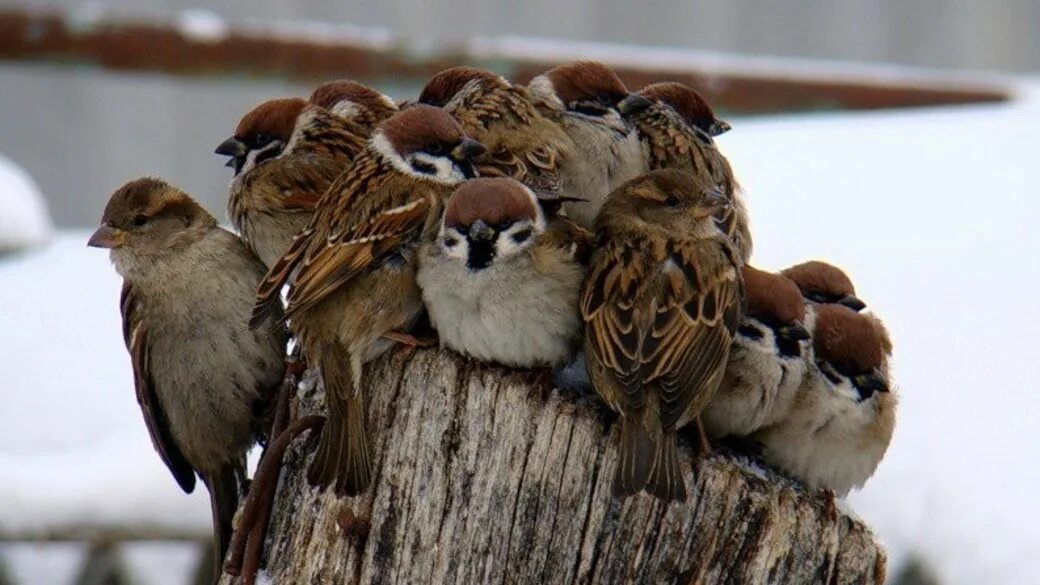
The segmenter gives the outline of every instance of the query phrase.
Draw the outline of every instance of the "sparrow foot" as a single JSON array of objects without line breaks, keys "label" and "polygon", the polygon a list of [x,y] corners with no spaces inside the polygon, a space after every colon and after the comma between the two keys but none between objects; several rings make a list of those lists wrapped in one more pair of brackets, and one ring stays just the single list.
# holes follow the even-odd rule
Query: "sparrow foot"
[{"label": "sparrow foot", "polygon": [[227,558],[224,565],[224,571],[235,576],[241,576],[243,585],[254,585],[260,564],[267,526],[273,506],[284,453],[291,441],[307,430],[319,431],[325,421],[324,417],[313,415],[298,419],[270,442],[256,470],[249,493],[245,501],[236,531],[233,535]]},{"label": "sparrow foot", "polygon": [[427,347],[433,347],[436,343],[436,339],[421,337],[417,337],[410,334],[396,331],[391,331],[383,334],[383,337],[412,348]]}]

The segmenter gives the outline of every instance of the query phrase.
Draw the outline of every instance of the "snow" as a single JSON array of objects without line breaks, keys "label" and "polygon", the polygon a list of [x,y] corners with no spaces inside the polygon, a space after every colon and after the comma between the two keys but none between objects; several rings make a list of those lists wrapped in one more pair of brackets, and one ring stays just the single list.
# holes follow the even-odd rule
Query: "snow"
[{"label": "snow", "polygon": [[0,155],[0,253],[23,249],[43,244],[51,235],[52,225],[40,190],[29,174],[4,156]]},{"label": "snow", "polygon": [[0,261],[0,319],[4,324],[0,347],[6,365],[7,389],[0,415],[0,503],[0,526],[4,532],[27,532],[75,526],[115,525],[125,527],[150,527],[157,524],[174,529],[206,534],[210,529],[208,499],[201,485],[191,497],[182,493],[154,451],[135,400],[129,358],[122,339],[118,302],[121,283],[104,252],[86,247],[87,232],[62,233],[48,249]]},{"label": "snow", "polygon": [[[1040,282],[1040,235],[1034,227],[1040,204],[1025,175],[1034,158],[1033,131],[1040,131],[1040,98],[1032,85],[1013,104],[889,112],[820,114],[732,120],[735,129],[718,139],[746,189],[752,213],[756,247],[754,262],[762,268],[780,268],[812,257],[830,260],[849,270],[863,299],[885,320],[897,345],[893,368],[901,396],[899,423],[888,455],[867,487],[850,498],[849,505],[876,529],[889,548],[893,574],[911,553],[926,558],[945,583],[1040,583],[1040,567],[1031,558],[1040,547],[1040,504],[1032,493],[1040,478],[1035,452],[1040,433],[1040,399],[1037,394],[1040,312],[1034,292]],[[4,355],[6,391],[0,421],[0,526],[6,532],[41,530],[72,525],[163,526],[206,533],[210,526],[203,488],[190,497],[181,493],[153,450],[133,398],[129,362],[121,337],[118,310],[119,281],[103,252],[85,248],[86,233],[63,233],[44,251],[0,259],[0,355]],[[23,558],[39,548],[3,549],[7,559]],[[138,552],[140,567],[160,562]],[[12,571],[21,574],[27,561],[12,562]]]}]

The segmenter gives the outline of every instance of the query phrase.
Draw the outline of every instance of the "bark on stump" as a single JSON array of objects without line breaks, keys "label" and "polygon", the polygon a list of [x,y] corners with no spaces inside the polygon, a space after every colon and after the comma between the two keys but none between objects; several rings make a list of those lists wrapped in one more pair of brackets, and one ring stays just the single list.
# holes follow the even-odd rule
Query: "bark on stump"
[{"label": "bark on stump", "polygon": [[[779,475],[717,453],[691,471],[691,448],[681,444],[680,454],[689,492],[687,502],[665,505],[645,494],[619,501],[610,495],[616,460],[617,430],[611,414],[593,396],[553,389],[541,375],[475,363],[443,350],[397,351],[366,368],[375,457],[372,489],[365,496],[341,500],[307,486],[305,475],[317,437],[298,440],[287,454],[268,534],[266,572],[272,583],[773,583],[882,584],[887,560],[883,549],[867,525],[842,513],[830,516],[821,492],[809,492]],[[297,414],[323,413],[322,393],[312,390],[299,395]]]}]

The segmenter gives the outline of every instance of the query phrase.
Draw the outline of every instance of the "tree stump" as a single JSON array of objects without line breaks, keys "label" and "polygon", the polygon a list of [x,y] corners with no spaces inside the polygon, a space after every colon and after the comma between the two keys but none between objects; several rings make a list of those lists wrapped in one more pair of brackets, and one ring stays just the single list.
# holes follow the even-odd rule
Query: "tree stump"
[{"label": "tree stump", "polygon": [[[882,546],[863,522],[827,508],[823,493],[808,491],[778,474],[730,456],[713,454],[691,470],[691,447],[682,443],[680,455],[689,491],[687,502],[666,504],[643,494],[623,500],[611,496],[618,438],[613,416],[594,396],[552,388],[546,375],[476,363],[443,350],[396,351],[365,368],[375,457],[372,489],[362,497],[341,499],[307,486],[306,471],[317,437],[297,440],[286,457],[266,544],[266,575],[274,584],[380,583],[884,583],[886,559]],[[295,402],[297,415],[325,412],[320,390],[302,391]]]}]

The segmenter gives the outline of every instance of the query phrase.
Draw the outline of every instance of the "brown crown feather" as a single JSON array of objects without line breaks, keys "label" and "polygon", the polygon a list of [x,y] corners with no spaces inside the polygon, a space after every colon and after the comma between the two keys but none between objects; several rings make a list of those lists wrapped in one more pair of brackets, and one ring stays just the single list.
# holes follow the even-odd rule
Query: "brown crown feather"
[{"label": "brown crown feather", "polygon": [[496,224],[504,220],[515,221],[526,219],[533,220],[538,216],[533,197],[525,186],[515,180],[507,178],[478,178],[463,182],[456,190],[450,198],[445,211],[445,223],[450,226],[457,227],[469,226],[479,218],[489,225]]},{"label": "brown crown feather", "polygon": [[855,289],[850,279],[841,269],[822,261],[813,260],[790,267],[780,273],[793,280],[804,295],[815,292],[838,297],[855,294]]},{"label": "brown crown feather", "polygon": [[800,291],[793,281],[782,275],[763,271],[746,265],[743,269],[743,278],[747,303],[747,312],[750,316],[766,318],[780,324],[790,324],[803,320],[805,313],[805,305]]},{"label": "brown crown feather", "polygon": [[395,109],[384,95],[356,81],[348,79],[342,79],[324,83],[318,86],[312,93],[309,99],[311,103],[327,109],[330,109],[338,103],[344,101],[349,101],[371,110],[384,110],[391,111]]},{"label": "brown crown feather", "polygon": [[139,215],[144,215],[150,218],[162,215],[193,218],[200,215],[209,216],[208,212],[193,199],[182,191],[160,179],[149,177],[143,177],[127,183],[114,192],[107,203],[102,216],[102,222],[121,227],[128,225]]},{"label": "brown crown feather", "polygon": [[890,346],[877,326],[867,317],[841,305],[831,304],[817,305],[814,338],[814,346],[818,357],[834,364],[841,370],[854,373],[863,373],[882,366],[885,348]]},{"label": "brown crown feather", "polygon": [[703,96],[691,88],[679,82],[661,82],[646,86],[639,91],[639,95],[671,107],[688,123],[707,132],[718,119],[710,106]]},{"label": "brown crown feather", "polygon": [[394,115],[379,125],[379,129],[399,154],[406,154],[421,150],[430,145],[437,143],[455,145],[466,136],[457,122],[441,108],[422,104],[416,104]]},{"label": "brown crown feather", "polygon": [[601,63],[593,61],[578,61],[562,65],[549,70],[545,74],[552,83],[555,91],[560,100],[565,104],[583,100],[596,100],[611,104],[615,104],[626,97],[629,93],[626,87],[619,77],[610,69]]},{"label": "brown crown feather", "polygon": [[439,72],[430,79],[424,87],[418,99],[419,103],[440,107],[443,107],[470,82],[476,80],[481,80],[489,85],[500,88],[506,88],[510,85],[499,76],[487,70],[469,67],[453,67]]},{"label": "brown crown feather", "polygon": [[307,102],[301,98],[278,98],[265,101],[246,114],[241,120],[236,129],[234,136],[240,140],[246,140],[251,134],[264,133],[283,141],[288,141],[292,134],[297,118],[306,106]]}]

